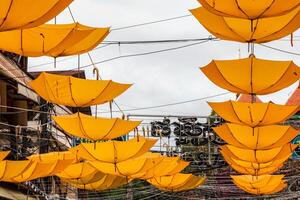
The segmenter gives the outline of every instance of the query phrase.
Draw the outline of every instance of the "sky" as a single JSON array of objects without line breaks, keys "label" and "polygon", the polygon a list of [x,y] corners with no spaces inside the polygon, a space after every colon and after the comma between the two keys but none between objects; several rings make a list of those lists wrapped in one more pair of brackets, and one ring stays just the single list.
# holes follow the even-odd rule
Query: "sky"
[{"label": "sky", "polygon": [[[128,90],[115,100],[123,110],[155,106],[201,98],[225,93],[226,91],[216,86],[206,78],[199,68],[206,65],[213,59],[235,59],[248,57],[248,44],[226,41],[208,41],[208,42],[170,51],[141,56],[117,59],[97,65],[102,79],[111,79],[117,82],[135,84]],[[189,10],[201,5],[195,0],[76,0],[69,6],[75,19],[82,24],[97,27],[109,27],[113,29],[191,14]],[[210,35],[192,15],[180,19],[131,28],[112,31],[104,41],[138,41],[206,38]],[[189,42],[187,43],[168,43],[117,45],[100,45],[98,49],[91,51],[90,54],[94,62],[98,62],[115,57],[172,48],[195,43]],[[208,115],[211,110],[205,101],[224,101],[236,98],[232,93],[210,99],[172,106],[136,111],[124,112],[128,114],[192,115]],[[255,54],[258,58],[278,60],[292,60],[300,66],[300,60],[299,56],[276,51],[256,44]],[[28,71],[53,71],[53,58],[43,57],[41,58],[30,58]],[[290,87],[271,95],[260,97],[263,101],[272,101],[283,105],[298,85],[296,83]],[[289,37],[266,45],[294,52],[299,52],[300,43],[297,39],[298,31],[295,35],[294,47],[291,47]],[[58,58],[56,70],[66,70],[78,67],[77,57],[70,57]],[[73,23],[69,12],[66,10],[56,18],[56,23]],[[80,56],[80,66],[91,64],[87,54]],[[94,79],[91,67],[86,69],[87,78]],[[108,105],[100,106],[100,112],[108,111]]]}]

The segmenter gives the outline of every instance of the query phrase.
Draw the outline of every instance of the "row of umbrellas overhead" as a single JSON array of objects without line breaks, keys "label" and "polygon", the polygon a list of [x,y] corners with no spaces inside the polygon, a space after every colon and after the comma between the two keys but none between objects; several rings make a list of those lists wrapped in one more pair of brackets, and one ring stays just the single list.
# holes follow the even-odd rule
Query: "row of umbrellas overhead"
[{"label": "row of umbrellas overhead", "polygon": [[[53,152],[42,154],[37,154],[27,157],[27,160],[4,160],[10,152],[0,152],[0,181],[17,183],[54,175],[60,177],[62,181],[67,183],[77,188],[91,190],[103,190],[116,188],[127,184],[135,179],[145,180],[160,189],[173,192],[193,189],[204,183],[205,178],[181,173],[189,164],[178,157],[169,157],[156,153],[151,153],[150,150],[158,140],[138,136],[127,141],[117,141],[116,138],[127,134],[139,125],[141,121],[130,121],[118,118],[106,118],[91,116],[79,112],[71,115],[55,116],[51,117],[64,131],[75,137],[83,138],[93,141],[93,143],[82,143],[64,152]],[[73,0],[65,0],[9,0],[0,2],[0,49],[24,56],[46,56],[57,57],[82,54],[89,51],[102,42],[109,32],[109,28],[97,28],[85,26],[78,23],[68,24],[44,24],[65,9]],[[43,72],[34,80],[29,83],[30,87],[46,101],[56,104],[78,108],[110,103],[118,96],[127,90],[132,85],[119,83],[109,80],[88,80],[66,76],[51,74]]]},{"label": "row of umbrellas overhead", "polygon": [[[148,151],[156,144],[157,139],[150,139],[138,136],[127,141],[115,141],[114,139],[127,134],[138,126],[142,122],[125,120],[117,118],[102,118],[78,113],[71,115],[57,116],[53,116],[54,121],[64,130],[71,135],[93,141],[93,143],[82,143],[75,147],[69,149],[69,153],[76,155],[77,160],[56,175],[74,187],[82,189],[99,190],[111,189],[125,185],[135,179],[139,179],[146,180],[155,186],[160,189],[174,192],[179,191],[193,189],[204,183],[205,178],[180,173],[189,163],[182,160],[178,157],[169,157],[156,153],[152,153]],[[117,96],[126,90],[130,85],[114,83],[110,81],[94,80],[87,80],[66,76],[42,73],[38,78],[30,83],[30,86],[41,96],[49,102],[62,105],[76,107],[82,107],[96,105],[103,103],[111,102]],[[61,153],[57,152],[52,155],[54,156]],[[37,156],[42,157],[46,155],[41,154]]]},{"label": "row of umbrellas overhead", "polygon": [[[227,163],[236,171],[242,175],[231,176],[233,183],[246,192],[258,195],[273,194],[283,190],[287,185],[284,180],[284,175],[271,175],[281,168],[292,153],[299,146],[289,143],[298,135],[298,131],[290,126],[278,125],[300,110],[298,105],[292,106],[278,105],[271,102],[267,103],[256,103],[256,95],[264,95],[279,91],[299,80],[300,76],[300,68],[291,61],[274,61],[255,58],[253,50],[248,58],[233,60],[215,60],[201,68],[202,72],[215,84],[222,88],[237,94],[251,94],[251,102],[241,102],[229,101],[218,103],[209,103],[213,110],[228,122],[213,129],[227,144],[220,147],[220,151]],[[253,1],[233,0],[226,1],[222,0],[198,0],[203,6],[190,11],[208,31],[220,39],[248,43],[252,43],[252,51],[255,43],[269,42],[291,34],[299,28],[299,9],[300,1],[266,0]]]}]

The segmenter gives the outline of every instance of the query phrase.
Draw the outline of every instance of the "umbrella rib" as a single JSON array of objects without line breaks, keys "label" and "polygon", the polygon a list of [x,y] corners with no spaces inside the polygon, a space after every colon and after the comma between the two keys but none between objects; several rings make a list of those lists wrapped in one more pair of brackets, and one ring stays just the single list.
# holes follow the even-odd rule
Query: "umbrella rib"
[{"label": "umbrella rib", "polygon": [[[94,101],[101,96],[104,92],[110,85],[112,82],[111,80],[110,80],[101,92],[92,99],[91,100],[91,101],[84,104],[82,105],[84,106],[88,106],[89,104],[93,104],[93,100]],[[106,103],[105,101],[104,103]]]},{"label": "umbrella rib", "polygon": [[236,5],[239,10],[249,19],[250,18],[248,14],[247,16],[247,14],[240,6],[238,2],[238,0],[235,0]]},{"label": "umbrella rib", "polygon": [[279,30],[274,32],[270,35],[259,39],[259,42],[262,43],[264,39],[265,40],[267,39],[265,38],[270,38],[271,36],[272,35],[273,35],[283,30],[284,29],[290,24],[295,21],[295,20],[298,16],[299,14],[300,16],[300,12],[296,13],[298,14],[294,14],[296,15],[284,26]]},{"label": "umbrella rib", "polygon": [[258,16],[257,18],[261,18],[261,16],[267,12],[273,5],[275,2],[275,0],[272,0],[272,1],[266,9],[259,15]]},{"label": "umbrella rib", "polygon": [[287,73],[288,72],[290,67],[291,67],[292,61],[288,66],[284,72],[277,80],[278,81],[274,81],[276,82],[274,83],[267,88],[261,91],[263,91],[267,90],[278,84]]},{"label": "umbrella rib", "polygon": [[103,136],[102,139],[104,139],[109,135],[110,135],[112,131],[114,128],[114,127],[116,124],[118,120],[119,119],[115,119],[115,120],[112,126],[108,132],[108,133]]},{"label": "umbrella rib", "polygon": [[[258,126],[264,121],[270,106],[271,102],[268,102],[267,105],[267,107],[262,118],[258,123],[256,126]],[[266,125],[265,123],[264,125]]]},{"label": "umbrella rib", "polygon": [[[241,39],[240,41],[246,41],[246,39],[237,33],[229,26],[225,20],[225,17],[218,16],[221,18],[222,18],[222,19],[224,23],[231,32]],[[227,38],[231,38],[233,36],[226,36]],[[220,34],[216,33],[219,35],[223,36],[224,35]]]},{"label": "umbrella rib", "polygon": [[9,13],[12,7],[13,1],[14,0],[11,0],[10,3],[10,4],[4,18],[1,24],[0,23],[0,28],[2,28],[2,27],[6,21]]},{"label": "umbrella rib", "polygon": [[46,52],[45,51],[45,55],[49,55],[55,57],[63,56],[61,51],[59,54],[55,55],[51,55],[51,52],[56,50],[56,48],[58,48],[62,43],[68,39],[70,35],[74,32],[77,27],[78,23],[75,23],[74,26],[70,31],[70,32],[66,34],[66,35],[57,45],[50,49]]},{"label": "umbrella rib", "polygon": [[239,122],[240,121],[242,124],[246,124],[247,126],[247,123],[241,120],[235,110],[234,105],[233,107],[233,103],[234,102],[230,101],[230,104],[235,115]]},{"label": "umbrella rib", "polygon": [[220,75],[230,86],[234,87],[238,90],[239,90],[240,93],[248,92],[236,86],[230,82],[229,82],[227,78],[225,78],[225,77],[221,72],[221,71],[216,63],[215,62],[216,67],[220,73]]},{"label": "umbrella rib", "polygon": [[73,77],[69,76],[69,83],[70,95],[72,100],[76,107],[80,107],[79,106],[76,102],[73,96],[72,85],[72,78]]},{"label": "umbrella rib", "polygon": [[83,125],[80,115],[79,111],[78,113],[79,123],[80,128],[83,132],[82,131],[83,135],[88,139],[93,140],[95,140],[89,136],[86,132]]}]

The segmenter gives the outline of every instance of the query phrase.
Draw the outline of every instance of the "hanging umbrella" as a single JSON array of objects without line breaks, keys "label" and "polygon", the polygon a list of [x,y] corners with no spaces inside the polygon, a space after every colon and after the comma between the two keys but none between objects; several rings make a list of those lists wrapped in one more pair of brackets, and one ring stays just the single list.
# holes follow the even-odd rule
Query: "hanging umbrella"
[{"label": "hanging umbrella", "polygon": [[279,160],[286,157],[286,156],[290,156],[292,153],[299,145],[288,144],[284,145],[284,146],[271,149],[263,150],[253,150],[243,149],[230,145],[224,145],[219,148],[221,148],[221,152],[223,156],[231,157],[237,160],[247,161],[248,162],[259,163],[259,164],[271,162],[273,160]]},{"label": "hanging umbrella", "polygon": [[220,126],[212,128],[218,135],[222,139],[227,143],[236,147],[247,149],[260,149],[258,150],[277,148],[285,145],[290,142],[298,135],[298,131],[290,126],[270,125],[269,126],[253,127],[246,126],[229,123],[227,123]]},{"label": "hanging umbrella", "polygon": [[74,187],[79,189],[90,190],[101,191],[103,190],[114,189],[122,186],[127,184],[132,180],[127,180],[126,178],[118,176],[110,175],[105,175],[103,178],[96,182],[88,184],[81,184],[69,183]]},{"label": "hanging umbrella", "polygon": [[271,93],[276,92],[285,88],[291,85],[300,79],[300,68],[291,61],[277,61],[257,59],[253,55],[248,58],[235,60],[215,60],[210,63],[204,67],[200,68],[205,75],[214,83],[220,87],[235,93],[252,94],[262,95]]},{"label": "hanging umbrella", "polygon": [[78,161],[78,157],[76,155],[69,151],[62,151],[60,152],[54,152],[42,154],[35,154],[27,157],[27,159],[31,160],[32,161],[48,162],[60,160],[69,160],[73,161],[73,163]]},{"label": "hanging umbrella", "polygon": [[231,164],[230,166],[236,171],[239,173],[247,175],[251,175],[255,176],[260,175],[271,174],[277,172],[281,167],[282,169],[283,165],[281,165],[277,167],[269,167],[257,169],[251,168],[247,168],[239,166],[240,165]]},{"label": "hanging umbrella", "polygon": [[8,31],[4,32],[0,32],[0,50],[6,51],[18,54],[23,56],[30,57],[48,56],[55,57],[67,56],[80,54],[85,53],[91,50],[100,44],[109,33],[109,28],[97,28],[85,26],[78,23],[71,24],[47,24],[39,26],[34,28]]},{"label": "hanging umbrella", "polygon": [[66,168],[72,163],[72,160],[56,160],[58,161],[45,162],[33,161],[31,165],[24,170],[19,176],[14,177],[9,180],[6,180],[4,181],[16,183],[24,182],[36,179],[55,175],[56,174],[63,171]]},{"label": "hanging umbrella", "polygon": [[10,181],[14,178],[17,177],[23,173],[28,168],[29,168],[32,163],[33,162],[28,160],[20,161],[14,161],[6,160],[4,161],[0,161],[0,181]]},{"label": "hanging umbrella", "polygon": [[[44,1],[38,0],[4,0],[0,2],[0,31],[6,31],[16,29],[25,29],[35,27],[43,24],[55,17],[67,7],[73,0],[42,0]],[[26,14],[23,14],[25,10]]]},{"label": "hanging umbrella", "polygon": [[181,161],[179,157],[163,157],[163,160],[160,162],[154,167],[145,172],[136,174],[131,176],[133,178],[137,178],[145,180],[150,179],[156,177],[167,176],[174,175],[179,173],[186,168],[189,164],[189,162],[186,162],[182,160]]},{"label": "hanging umbrella", "polygon": [[1,151],[0,154],[0,161],[2,161],[9,155],[10,151]]},{"label": "hanging umbrella", "polygon": [[71,76],[56,75],[43,72],[39,76],[38,78],[28,84],[43,98],[48,101],[52,103],[73,107],[86,107],[106,103],[111,101],[125,91],[132,85],[128,84],[122,84],[114,82],[110,80],[89,80],[71,77]]},{"label": "hanging umbrella", "polygon": [[284,180],[283,181],[284,175],[264,175],[258,176],[242,175],[240,176],[231,176],[232,179],[236,186],[237,186],[241,189],[249,193],[256,194],[256,195],[267,194],[273,194],[278,192],[285,188],[287,186]]},{"label": "hanging umbrella", "polygon": [[97,170],[89,164],[85,162],[80,162],[82,163],[76,163],[71,165],[66,168],[61,172],[55,175],[63,179],[79,179],[84,177],[88,177],[93,175],[99,171]]},{"label": "hanging umbrella", "polygon": [[179,174],[181,173],[170,176],[156,177],[147,180],[149,183],[161,190],[169,191],[174,192],[184,191],[187,190],[194,189],[200,186],[200,185],[204,184],[205,178],[203,177],[198,177],[191,174]]},{"label": "hanging umbrella", "polygon": [[79,156],[79,157],[88,161],[98,161],[117,164],[116,163],[124,161],[133,158],[138,157],[148,152],[151,147],[157,142],[157,139],[148,139],[141,137],[137,137],[127,141],[110,141],[106,142],[86,143],[82,143],[75,147],[69,149],[70,151]]},{"label": "hanging umbrella", "polygon": [[254,20],[243,19],[226,17],[219,16],[209,12],[204,8],[200,7],[195,9],[191,10],[192,13],[203,26],[211,33],[217,37],[224,40],[228,40],[249,43],[262,43],[271,41],[279,39],[284,37],[292,33],[298,29],[300,25],[300,13],[298,12],[298,8],[282,16],[266,18]]},{"label": "hanging umbrella", "polygon": [[66,178],[68,179],[62,178],[60,176],[60,179],[64,182],[66,182],[72,184],[81,185],[85,185],[97,182],[103,179],[106,175],[101,172],[98,171],[96,172],[83,177],[77,178],[71,179],[73,178]]},{"label": "hanging umbrella", "polygon": [[271,174],[277,171],[281,168],[282,168],[284,163],[289,157],[289,156],[279,159],[270,161],[271,162],[265,163],[249,162],[240,160],[233,158],[230,157],[224,154],[223,157],[226,162],[236,171],[242,174],[255,175]]},{"label": "hanging umbrella", "polygon": [[204,8],[213,13],[220,16],[232,17],[250,19],[255,19],[268,17],[272,17],[286,14],[286,13],[290,12],[296,8],[300,5],[300,0],[287,1],[285,0],[250,0],[252,1],[244,0],[225,0],[227,1],[221,0],[198,0]]},{"label": "hanging umbrella", "polygon": [[148,170],[155,168],[164,158],[159,154],[147,153],[143,155],[135,158],[130,159],[114,164],[115,163],[100,162],[98,161],[94,162],[90,162],[91,165],[102,173],[107,174],[126,177],[128,179],[140,178],[138,174],[141,176],[146,174]]},{"label": "hanging umbrella", "polygon": [[117,118],[110,119],[90,116],[78,112],[78,113],[72,115],[60,116],[53,116],[52,118],[63,130],[72,135],[81,138],[85,138],[91,140],[108,140],[112,139],[117,138],[126,134],[127,134],[138,126],[142,122],[138,121],[132,121],[124,120]]},{"label": "hanging umbrella", "polygon": [[249,103],[230,101],[225,102],[217,103],[210,102],[209,104],[214,111],[221,117],[227,121],[238,124],[245,125],[253,127],[270,125],[286,121],[288,119],[292,116],[299,110],[299,106],[291,106],[279,105],[271,103],[272,102],[266,103]]}]

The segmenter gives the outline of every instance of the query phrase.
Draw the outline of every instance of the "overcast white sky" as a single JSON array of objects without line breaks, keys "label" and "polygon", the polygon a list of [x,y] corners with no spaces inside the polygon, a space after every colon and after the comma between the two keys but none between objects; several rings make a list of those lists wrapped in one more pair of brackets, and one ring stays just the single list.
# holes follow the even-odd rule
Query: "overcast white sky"
[{"label": "overcast white sky", "polygon": [[[116,99],[121,108],[126,109],[152,106],[171,103],[210,96],[226,92],[213,84],[200,72],[199,67],[207,64],[213,59],[238,59],[240,49],[242,57],[248,57],[247,44],[224,41],[212,41],[206,43],[168,52],[143,56],[119,59],[98,65],[102,78],[125,83],[135,83],[128,91]],[[77,21],[83,24],[91,26],[116,28],[158,20],[190,14],[188,10],[200,6],[196,0],[79,0],[75,0],[70,7]],[[176,20],[111,32],[105,41],[167,40],[174,39],[206,38],[210,35],[198,22],[194,17],[190,16]],[[113,45],[90,52],[95,62],[122,55],[146,52],[185,45],[190,43],[172,43],[170,44],[147,44],[125,45]],[[128,112],[143,114],[155,114],[206,115],[211,111],[205,100],[196,102],[156,109]],[[300,65],[300,57],[275,51],[261,46],[256,46],[256,56],[259,58],[279,60],[293,60]],[[299,83],[277,93],[260,98],[266,101],[271,100],[276,103],[285,103]],[[35,67],[43,63],[52,62],[53,59],[43,57],[30,59],[29,71],[52,70],[53,64]],[[290,47],[290,43],[287,39],[267,44],[268,45],[299,53],[300,42],[294,41],[294,47]],[[77,66],[77,58],[66,58],[57,59],[65,61],[57,63],[57,70],[71,69]],[[57,17],[57,23],[73,23],[67,10]],[[209,101],[223,101],[234,97],[234,95],[224,95],[226,96],[209,99]],[[86,54],[81,59],[81,65],[91,64]],[[91,68],[87,68],[86,74],[88,78],[93,78]]]}]

